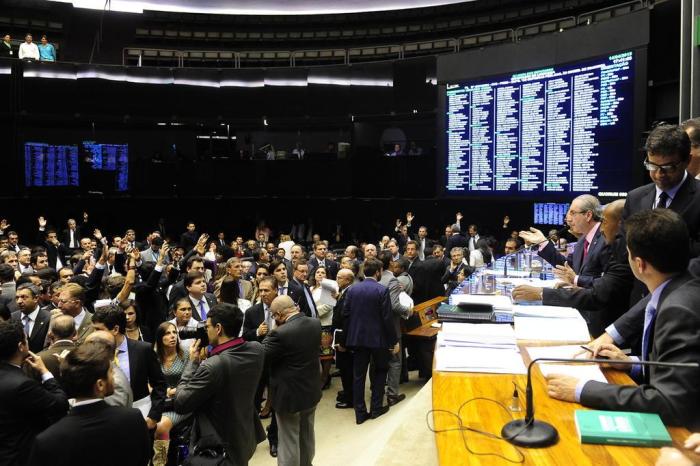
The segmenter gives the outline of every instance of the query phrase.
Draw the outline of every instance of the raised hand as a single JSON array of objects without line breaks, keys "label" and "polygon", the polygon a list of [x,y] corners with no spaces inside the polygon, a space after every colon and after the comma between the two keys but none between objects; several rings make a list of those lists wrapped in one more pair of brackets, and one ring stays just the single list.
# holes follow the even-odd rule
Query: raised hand
[{"label": "raised hand", "polygon": [[0,222],[0,230],[4,231],[8,229],[10,226],[10,225],[6,219],[1,219]]},{"label": "raised hand", "polygon": [[519,236],[528,244],[532,245],[536,245],[547,241],[547,239],[541,231],[533,227],[532,227],[527,231],[520,231]]},{"label": "raised hand", "polygon": [[463,216],[461,212],[457,212],[456,215],[456,221],[459,222],[463,219]]},{"label": "raised hand", "polygon": [[396,222],[396,226],[397,228],[401,227],[402,223],[400,219],[397,219]]},{"label": "raised hand", "polygon": [[94,236],[98,241],[102,239],[103,237],[103,236],[100,230],[96,228],[93,233]]},{"label": "raised hand", "polygon": [[414,218],[415,218],[412,212],[407,212],[406,217],[407,223],[410,224],[411,224]]},{"label": "raised hand", "polygon": [[[46,227],[47,225],[47,220],[42,216],[41,215],[38,219],[38,223],[40,228],[42,229]],[[0,228],[1,230],[1,226]]]}]

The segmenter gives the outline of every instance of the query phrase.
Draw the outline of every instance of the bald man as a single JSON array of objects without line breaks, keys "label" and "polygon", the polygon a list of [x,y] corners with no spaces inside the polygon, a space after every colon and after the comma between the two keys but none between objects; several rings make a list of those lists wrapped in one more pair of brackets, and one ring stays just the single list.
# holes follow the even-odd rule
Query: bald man
[{"label": "bald man", "polygon": [[[123,371],[114,362],[114,358],[112,358],[111,367],[112,367],[114,383],[114,393],[103,400],[110,406],[119,406],[131,408],[133,401],[133,393],[131,389],[129,381]],[[110,354],[114,355],[116,350],[116,341],[114,335],[110,332],[102,330],[96,330],[87,336],[85,342],[99,342],[105,345]]]},{"label": "bald man", "polygon": [[263,342],[265,353],[265,361],[269,368],[271,400],[278,426],[278,464],[308,466],[312,464],[315,451],[314,419],[316,407],[321,398],[321,385],[318,354],[321,336],[321,325],[318,319],[305,316],[291,298],[286,294],[274,299],[270,306],[270,313],[278,327],[271,330]]},{"label": "bald man", "polygon": [[38,353],[48,370],[59,380],[60,378],[60,363],[61,359],[59,357],[71,351],[75,348],[75,342],[77,335],[73,317],[66,315],[61,315],[52,320],[48,334],[48,338],[52,343],[50,347]]}]

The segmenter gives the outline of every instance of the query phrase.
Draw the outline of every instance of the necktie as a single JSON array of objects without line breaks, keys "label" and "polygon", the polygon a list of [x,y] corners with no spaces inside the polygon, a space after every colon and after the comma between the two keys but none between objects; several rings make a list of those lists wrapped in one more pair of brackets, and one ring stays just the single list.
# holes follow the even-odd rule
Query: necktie
[{"label": "necktie", "polygon": [[584,240],[583,260],[584,261],[586,260],[590,244],[588,240]]},{"label": "necktie", "polygon": [[26,314],[23,318],[24,324],[24,330],[25,334],[29,339],[30,335],[30,328],[31,318],[27,315]]},{"label": "necktie", "polygon": [[203,297],[201,301],[200,299],[199,306],[200,314],[202,321],[205,321],[207,317],[206,316],[206,311],[204,305],[204,299]]},{"label": "necktie", "polygon": [[662,192],[659,196],[657,201],[656,208],[666,208],[667,206],[668,201],[669,197],[667,193],[663,191]]},{"label": "necktie", "polygon": [[[651,330],[655,319],[656,309],[650,301],[645,308],[644,327],[642,338],[641,354],[640,357],[641,361],[647,361],[649,352],[650,351],[649,344],[651,334]],[[634,366],[632,371],[633,375],[639,376],[645,374],[646,370],[646,366]]]},{"label": "necktie", "polygon": [[302,285],[303,289],[307,302],[312,317],[316,318],[317,316],[316,312],[315,311],[315,306],[312,298],[308,290],[305,285]]},{"label": "necktie", "polygon": [[278,295],[283,295],[287,294],[285,292],[285,288],[281,286],[280,286],[278,291]]}]

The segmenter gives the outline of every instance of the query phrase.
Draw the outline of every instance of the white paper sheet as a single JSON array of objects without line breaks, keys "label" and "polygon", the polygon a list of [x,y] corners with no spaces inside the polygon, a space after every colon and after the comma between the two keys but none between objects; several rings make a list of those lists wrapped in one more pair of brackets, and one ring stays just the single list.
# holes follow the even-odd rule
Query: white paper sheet
[{"label": "white paper sheet", "polygon": [[571,376],[583,381],[598,381],[603,383],[607,383],[607,380],[598,366],[593,364],[585,365],[569,365],[547,364],[539,364],[540,372],[546,377],[552,374],[559,374]]},{"label": "white paper sheet", "polygon": [[336,281],[327,279],[323,279],[321,283],[321,292],[319,298],[319,303],[324,304],[331,306],[335,306],[337,301],[332,295],[337,294],[339,289]]},{"label": "white paper sheet", "polygon": [[504,373],[519,374],[526,374],[527,371],[520,354],[513,349],[472,348],[454,347],[447,346],[438,348],[435,353],[436,364],[435,367],[437,371],[456,372]]},{"label": "white paper sheet", "polygon": [[584,350],[582,349],[580,345],[565,345],[561,346],[553,346],[531,347],[527,347],[526,349],[532,360],[539,358],[555,358],[570,359],[574,358],[579,359],[586,359],[586,354],[577,357],[576,355]]},{"label": "white paper sheet", "polygon": [[590,337],[586,323],[583,319],[564,319],[532,317],[520,317],[516,316],[514,320],[515,333],[518,340],[551,341],[578,342],[590,342]]},{"label": "white paper sheet", "polygon": [[141,399],[133,401],[132,407],[138,409],[142,414],[145,420],[148,415],[152,405],[151,402],[150,395]]},{"label": "white paper sheet", "polygon": [[574,308],[568,307],[537,305],[513,305],[513,312],[515,316],[530,317],[557,318],[583,319],[579,311]]},{"label": "white paper sheet", "polygon": [[543,280],[535,278],[527,278],[505,277],[496,277],[496,280],[499,285],[503,285],[508,284],[515,286],[526,285],[543,288],[554,288],[557,283],[562,281],[557,279],[547,280]]}]

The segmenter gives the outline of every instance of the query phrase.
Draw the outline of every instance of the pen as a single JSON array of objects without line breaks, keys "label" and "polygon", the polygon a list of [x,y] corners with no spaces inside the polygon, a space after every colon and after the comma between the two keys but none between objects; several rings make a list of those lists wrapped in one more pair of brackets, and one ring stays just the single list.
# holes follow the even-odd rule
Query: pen
[{"label": "pen", "polygon": [[584,345],[580,345],[581,348],[591,353],[594,353],[594,351],[588,347]]}]

